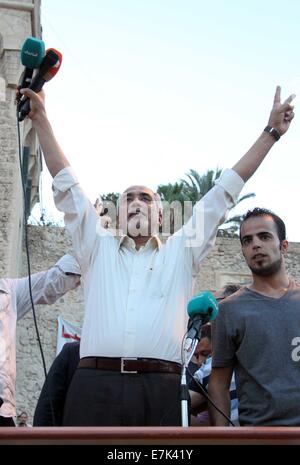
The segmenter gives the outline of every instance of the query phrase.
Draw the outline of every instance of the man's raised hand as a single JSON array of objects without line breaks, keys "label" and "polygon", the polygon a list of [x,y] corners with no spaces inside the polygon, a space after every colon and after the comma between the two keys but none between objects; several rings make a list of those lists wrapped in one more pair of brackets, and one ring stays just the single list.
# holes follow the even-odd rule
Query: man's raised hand
[{"label": "man's raised hand", "polygon": [[269,118],[268,125],[275,129],[279,132],[280,136],[284,134],[288,129],[292,120],[294,117],[294,106],[290,104],[295,97],[295,94],[291,94],[282,104],[281,101],[281,87],[277,85],[274,99],[273,106]]}]

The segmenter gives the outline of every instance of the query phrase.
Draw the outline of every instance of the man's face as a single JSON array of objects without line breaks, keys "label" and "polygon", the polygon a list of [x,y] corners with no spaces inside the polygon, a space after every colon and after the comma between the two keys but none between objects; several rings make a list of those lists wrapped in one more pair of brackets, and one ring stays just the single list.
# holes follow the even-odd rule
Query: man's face
[{"label": "man's face", "polygon": [[120,229],[129,236],[133,238],[139,236],[143,236],[148,237],[157,233],[160,222],[160,214],[158,204],[154,192],[150,189],[144,186],[130,186],[122,195],[119,202],[119,209],[118,216]]},{"label": "man's face", "polygon": [[27,414],[23,413],[24,414],[19,415],[18,420],[19,420],[19,424],[21,425],[25,425],[27,422],[27,418],[28,420]]},{"label": "man's face", "polygon": [[283,260],[283,252],[287,251],[288,242],[285,239],[280,245],[276,224],[271,216],[251,217],[242,224],[241,231],[241,237],[242,251],[245,258],[246,262],[253,274],[260,276],[270,276],[277,273],[281,268]]},{"label": "man's face", "polygon": [[192,361],[198,365],[199,366],[201,366],[207,358],[211,355],[212,349],[211,340],[207,337],[202,337],[198,343],[193,356]]}]

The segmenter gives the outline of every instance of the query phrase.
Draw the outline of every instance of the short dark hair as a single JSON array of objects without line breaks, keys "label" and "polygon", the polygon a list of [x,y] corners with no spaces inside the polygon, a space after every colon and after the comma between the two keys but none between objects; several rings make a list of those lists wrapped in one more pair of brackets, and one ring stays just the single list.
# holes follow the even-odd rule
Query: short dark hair
[{"label": "short dark hair", "polygon": [[203,324],[201,331],[201,339],[205,338],[205,337],[209,339],[210,341],[211,339],[211,325],[212,324],[208,323],[204,325]]},{"label": "short dark hair", "polygon": [[227,297],[236,292],[240,289],[241,289],[242,285],[238,284],[228,284],[224,286],[223,290],[224,294],[224,298]]},{"label": "short dark hair", "polygon": [[254,217],[271,216],[276,226],[277,232],[280,242],[280,243],[284,240],[286,239],[286,228],[284,223],[282,219],[277,215],[270,210],[263,208],[261,208],[257,207],[252,210],[248,210],[246,214],[244,216],[240,225],[240,229],[239,236],[241,242],[241,229],[244,222],[250,218]]}]

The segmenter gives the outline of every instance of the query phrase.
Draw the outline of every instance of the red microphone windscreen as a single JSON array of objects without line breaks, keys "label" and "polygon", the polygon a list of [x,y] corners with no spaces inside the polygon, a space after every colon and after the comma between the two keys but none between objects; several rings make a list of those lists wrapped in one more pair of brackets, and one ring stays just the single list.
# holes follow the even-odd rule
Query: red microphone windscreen
[{"label": "red microphone windscreen", "polygon": [[62,61],[62,54],[57,50],[53,48],[51,48],[46,50],[46,54],[51,51],[52,52],[51,55],[54,56],[56,55],[57,56],[57,60],[55,64],[51,67],[47,69],[43,76],[43,79],[47,82],[54,77],[60,68]]}]

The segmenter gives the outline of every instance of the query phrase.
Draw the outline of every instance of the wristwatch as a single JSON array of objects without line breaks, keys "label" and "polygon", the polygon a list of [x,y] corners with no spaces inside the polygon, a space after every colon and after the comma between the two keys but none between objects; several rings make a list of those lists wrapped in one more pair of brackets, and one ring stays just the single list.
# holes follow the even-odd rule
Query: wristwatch
[{"label": "wristwatch", "polygon": [[265,132],[267,132],[273,136],[276,141],[278,141],[280,138],[281,137],[278,131],[274,128],[268,125],[264,129]]}]

